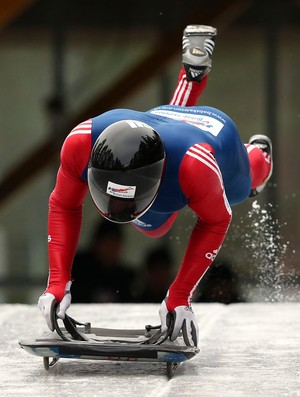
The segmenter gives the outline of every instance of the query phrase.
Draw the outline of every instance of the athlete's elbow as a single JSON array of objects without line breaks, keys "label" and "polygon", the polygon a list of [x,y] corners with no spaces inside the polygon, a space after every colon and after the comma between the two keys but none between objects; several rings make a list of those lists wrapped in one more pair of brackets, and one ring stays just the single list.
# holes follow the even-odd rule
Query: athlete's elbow
[{"label": "athlete's elbow", "polygon": [[73,203],[68,203],[63,200],[56,194],[55,189],[51,194],[49,198],[49,212],[58,212],[62,211],[64,212],[69,211],[74,212],[81,212],[82,210],[82,204],[78,204],[74,205]]}]

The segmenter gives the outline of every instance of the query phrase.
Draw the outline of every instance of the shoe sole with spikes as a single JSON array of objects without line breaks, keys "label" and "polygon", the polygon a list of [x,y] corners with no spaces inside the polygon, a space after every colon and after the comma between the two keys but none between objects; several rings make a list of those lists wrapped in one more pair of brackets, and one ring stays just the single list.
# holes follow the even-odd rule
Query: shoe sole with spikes
[{"label": "shoe sole with spikes", "polygon": [[183,32],[182,47],[182,62],[186,72],[187,80],[194,81],[200,81],[203,77],[206,74],[211,70],[212,58],[217,32],[216,28],[205,25],[188,25]]}]

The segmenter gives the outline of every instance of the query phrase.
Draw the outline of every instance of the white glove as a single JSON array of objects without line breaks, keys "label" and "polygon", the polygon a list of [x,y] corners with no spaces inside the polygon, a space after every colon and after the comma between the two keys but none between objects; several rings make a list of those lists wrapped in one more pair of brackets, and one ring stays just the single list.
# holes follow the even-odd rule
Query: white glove
[{"label": "white glove", "polygon": [[170,326],[171,326],[170,321],[171,323],[171,314],[168,310],[166,305],[166,301],[164,300],[161,304],[159,312],[159,314],[161,322],[161,331],[163,332],[167,331]]},{"label": "white glove", "polygon": [[170,340],[173,341],[177,338],[181,330],[185,344],[188,346],[197,346],[198,340],[199,329],[193,312],[191,308],[186,306],[178,306],[174,309],[172,313],[168,312],[167,306],[164,300],[161,305],[159,313],[161,321],[161,330],[164,331],[169,330],[170,334]]},{"label": "white glove", "polygon": [[[52,319],[52,313],[54,309],[56,302],[55,296],[51,293],[44,293],[39,299],[38,306],[42,313],[46,321],[48,328],[52,331],[54,331],[54,325]],[[57,308],[57,316],[64,320],[66,312],[69,307],[71,303],[71,295],[70,290],[72,283],[70,280],[66,285],[65,294],[63,298],[59,304]]]},{"label": "white glove", "polygon": [[187,346],[197,346],[198,341],[199,337],[199,331],[195,316],[191,308],[186,306],[177,306],[172,313],[174,320],[174,325],[172,333],[169,339],[172,341],[176,339],[181,329],[183,335],[184,341]]},{"label": "white glove", "polygon": [[49,293],[45,293],[39,298],[38,302],[38,306],[42,313],[46,321],[48,328],[52,331],[54,331],[54,327],[52,319],[52,313],[54,309],[54,305],[56,304],[56,300],[53,294]]},{"label": "white glove", "polygon": [[71,288],[72,282],[70,281],[66,283],[65,294],[63,298],[59,304],[57,310],[57,315],[60,319],[64,319],[67,309],[70,307],[71,303],[71,299],[72,299],[70,290]]}]

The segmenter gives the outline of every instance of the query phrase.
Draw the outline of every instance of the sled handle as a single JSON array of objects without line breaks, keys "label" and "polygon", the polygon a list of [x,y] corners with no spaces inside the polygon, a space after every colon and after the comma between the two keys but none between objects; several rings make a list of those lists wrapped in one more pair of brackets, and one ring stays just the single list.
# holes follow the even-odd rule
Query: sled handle
[{"label": "sled handle", "polygon": [[80,325],[84,326],[87,332],[87,334],[91,327],[90,323],[83,324],[72,318],[66,314],[65,313],[65,318],[62,320],[66,330],[71,336],[72,338],[67,337],[66,334],[58,324],[57,307],[59,305],[55,305],[53,310],[52,313],[52,319],[54,327],[55,330],[60,337],[65,341],[71,342],[75,340],[78,341],[83,341],[87,340],[78,332],[76,325]]},{"label": "sled handle", "polygon": [[[61,328],[58,322],[57,309],[58,305],[54,305],[52,312],[52,319],[55,331],[61,338],[63,340],[67,342],[82,341],[87,341],[87,339],[78,331],[77,326],[83,326],[86,334],[90,333],[91,327],[91,322],[83,323],[79,322],[66,314],[64,319],[62,320],[64,325],[65,329]],[[148,345],[148,344],[159,345],[166,341],[170,335],[172,331],[172,327],[170,327],[165,331],[161,332],[161,325],[157,326],[145,325],[145,332],[150,334],[151,330],[157,329],[157,331],[145,341],[141,342],[141,344]],[[70,337],[67,336],[69,333]]]}]

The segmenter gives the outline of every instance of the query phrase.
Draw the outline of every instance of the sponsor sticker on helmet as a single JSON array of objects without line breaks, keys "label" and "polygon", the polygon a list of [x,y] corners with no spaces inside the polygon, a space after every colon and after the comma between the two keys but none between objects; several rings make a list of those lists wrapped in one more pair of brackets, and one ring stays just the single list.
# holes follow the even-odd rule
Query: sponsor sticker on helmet
[{"label": "sponsor sticker on helmet", "polygon": [[136,190],[136,186],[130,186],[117,184],[113,182],[109,181],[108,181],[106,193],[110,195],[115,197],[131,199],[134,198]]}]

